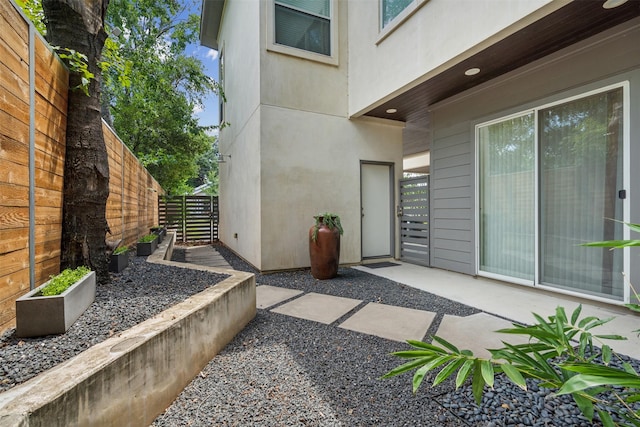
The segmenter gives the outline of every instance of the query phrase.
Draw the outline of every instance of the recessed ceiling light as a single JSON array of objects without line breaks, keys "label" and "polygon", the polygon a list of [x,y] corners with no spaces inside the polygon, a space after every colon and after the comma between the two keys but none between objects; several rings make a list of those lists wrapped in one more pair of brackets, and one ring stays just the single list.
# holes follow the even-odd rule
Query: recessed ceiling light
[{"label": "recessed ceiling light", "polygon": [[629,0],[608,0],[604,2],[603,7],[603,8],[608,9],[616,8],[616,7],[620,6],[628,1]]},{"label": "recessed ceiling light", "polygon": [[398,112],[396,108],[390,108],[386,110],[386,113],[391,114]]},{"label": "recessed ceiling light", "polygon": [[477,74],[481,71],[480,70],[479,68],[471,68],[467,70],[466,70],[464,74],[468,76],[472,76]]}]

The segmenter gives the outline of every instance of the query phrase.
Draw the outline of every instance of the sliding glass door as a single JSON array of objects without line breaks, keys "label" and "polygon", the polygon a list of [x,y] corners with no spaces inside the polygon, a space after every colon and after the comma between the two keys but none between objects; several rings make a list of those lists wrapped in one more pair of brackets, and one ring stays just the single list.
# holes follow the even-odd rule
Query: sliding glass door
[{"label": "sliding glass door", "polygon": [[525,280],[532,283],[534,279],[535,227],[534,205],[535,197],[535,115],[530,113],[490,124],[478,129],[480,178],[479,229],[481,246],[479,263],[481,271]]},{"label": "sliding glass door", "polygon": [[623,251],[583,247],[580,243],[623,238],[623,207],[623,88],[619,87],[607,91],[530,111],[525,114],[481,125],[477,129],[479,177],[479,234],[479,270],[482,275],[505,277],[512,281],[543,285],[618,300],[624,299],[623,268]]},{"label": "sliding glass door", "polygon": [[622,224],[614,221],[623,219],[622,202],[617,193],[623,188],[622,162],[623,156],[622,107],[622,88],[613,90],[540,110],[540,236],[541,260],[540,283],[619,299],[623,297],[622,275],[623,251],[582,247],[581,243],[592,241],[622,239]]}]

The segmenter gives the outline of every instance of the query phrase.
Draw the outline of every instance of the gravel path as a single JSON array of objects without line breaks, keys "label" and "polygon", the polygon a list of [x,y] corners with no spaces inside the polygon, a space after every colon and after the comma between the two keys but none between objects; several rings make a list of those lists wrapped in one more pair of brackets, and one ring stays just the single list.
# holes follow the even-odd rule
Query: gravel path
[{"label": "gravel path", "polygon": [[[331,325],[327,325],[277,314],[259,309],[256,318],[217,356],[213,359],[165,412],[154,421],[153,426],[483,426],[583,426],[600,425],[598,421],[592,424],[585,420],[569,396],[552,397],[549,390],[529,381],[530,394],[524,393],[501,376],[497,376],[494,389],[486,392],[482,406],[478,407],[474,402],[470,385],[455,391],[450,379],[434,389],[429,387],[434,375],[428,375],[423,386],[415,396],[411,392],[411,373],[381,381],[382,375],[400,364],[400,360],[388,354],[408,347],[403,344],[343,329],[337,327],[351,312]],[[338,278],[325,281],[316,281],[307,270],[273,274],[257,275],[257,285],[270,285],[359,299],[364,303],[377,302],[431,311],[439,313],[426,336],[434,333],[444,313],[464,316],[477,313],[476,309],[372,275],[354,269],[340,269]],[[252,268],[223,247],[217,248],[235,269],[257,273]],[[639,362],[626,358],[639,370]]]},{"label": "gravel path", "polygon": [[[549,391],[530,382],[531,393],[525,394],[498,375],[494,390],[486,392],[482,407],[475,406],[469,385],[455,391],[451,381],[446,381],[435,389],[428,386],[434,378],[430,374],[416,395],[411,394],[411,373],[381,381],[381,376],[401,362],[389,353],[408,347],[404,344],[336,327],[351,313],[329,325],[258,310],[256,318],[217,356],[200,373],[167,410],[154,421],[153,426],[481,426],[591,426],[580,414],[570,397],[552,397]],[[112,285],[99,286],[96,301],[65,335],[33,339],[16,339],[10,330],[0,338],[0,391],[4,391],[65,360],[112,335],[128,328],[222,279],[223,275],[145,263],[142,257],[132,259],[129,268],[119,275],[114,275]],[[438,312],[427,336],[434,333],[444,314],[464,316],[479,312],[473,308],[360,271],[346,268],[334,280],[316,281],[307,270],[255,276],[257,283],[359,299],[365,303],[376,302]],[[218,249],[235,269],[257,273],[223,246]],[[179,248],[174,251],[174,261],[184,261],[184,251]],[[628,359],[638,371],[640,367],[639,361]],[[140,310],[129,311],[132,303]]]}]

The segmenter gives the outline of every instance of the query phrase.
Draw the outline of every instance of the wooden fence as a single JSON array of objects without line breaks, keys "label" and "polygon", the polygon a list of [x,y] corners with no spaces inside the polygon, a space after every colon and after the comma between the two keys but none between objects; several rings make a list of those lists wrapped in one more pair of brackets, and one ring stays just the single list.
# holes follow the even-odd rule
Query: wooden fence
[{"label": "wooden fence", "polygon": [[[59,272],[61,230],[62,226],[62,200],[68,82],[68,71],[13,2],[2,0],[0,4],[0,121],[0,333],[15,324],[15,299],[47,280],[49,276]],[[157,197],[163,190],[108,127],[104,125],[105,141],[109,155],[110,176],[110,195],[107,205],[107,219],[113,234],[106,239],[123,240],[124,244],[131,245],[152,226],[158,224]]]},{"label": "wooden fence", "polygon": [[184,195],[182,196],[168,196],[160,197],[158,202],[159,218],[160,224],[176,232],[176,237],[177,241],[186,242],[214,242],[218,241],[218,225],[219,215],[218,196],[194,195]]}]

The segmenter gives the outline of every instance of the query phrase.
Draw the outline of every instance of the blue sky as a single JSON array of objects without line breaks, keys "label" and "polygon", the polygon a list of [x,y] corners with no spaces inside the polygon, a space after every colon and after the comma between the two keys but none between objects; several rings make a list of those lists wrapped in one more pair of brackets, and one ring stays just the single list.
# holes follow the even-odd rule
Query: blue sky
[{"label": "blue sky", "polygon": [[[218,52],[214,50],[197,43],[188,47],[186,52],[200,59],[204,65],[207,74],[218,82]],[[217,125],[219,121],[219,110],[218,99],[216,95],[211,95],[206,99],[202,109],[193,111],[198,119],[200,124],[204,126]],[[190,4],[191,10],[188,12],[200,15],[200,10],[201,4]],[[192,3],[187,0],[187,4]]]},{"label": "blue sky", "polygon": [[[192,55],[201,59],[205,67],[207,75],[218,81],[218,58],[217,51],[199,45],[188,48],[187,52],[192,49]],[[195,113],[198,118],[201,125],[217,125],[219,121],[219,111],[218,98],[215,94],[209,96],[205,101],[202,110],[196,110]]]}]

